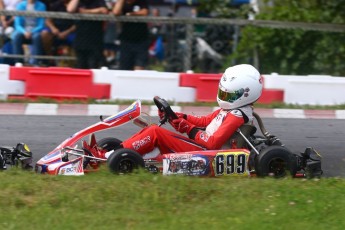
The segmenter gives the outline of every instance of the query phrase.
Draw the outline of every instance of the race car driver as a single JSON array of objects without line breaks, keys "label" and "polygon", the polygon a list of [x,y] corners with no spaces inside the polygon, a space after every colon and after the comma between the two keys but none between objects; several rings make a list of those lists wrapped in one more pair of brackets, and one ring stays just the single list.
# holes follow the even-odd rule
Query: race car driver
[{"label": "race car driver", "polygon": [[[220,108],[209,115],[203,116],[197,116],[180,113],[175,113],[179,118],[168,121],[180,134],[168,130],[156,125],[152,125],[145,128],[128,139],[122,142],[120,147],[132,149],[136,151],[143,156],[154,151],[157,147],[161,154],[179,152],[220,149],[239,127],[246,123],[253,123],[253,103],[258,100],[262,92],[262,79],[260,74],[257,69],[248,64],[240,64],[226,69],[219,82],[217,101]],[[103,151],[94,151],[98,148],[91,148],[91,152],[95,157],[106,158],[107,154]],[[164,115],[159,109],[158,115],[161,119]],[[183,135],[185,132],[187,136]]]}]

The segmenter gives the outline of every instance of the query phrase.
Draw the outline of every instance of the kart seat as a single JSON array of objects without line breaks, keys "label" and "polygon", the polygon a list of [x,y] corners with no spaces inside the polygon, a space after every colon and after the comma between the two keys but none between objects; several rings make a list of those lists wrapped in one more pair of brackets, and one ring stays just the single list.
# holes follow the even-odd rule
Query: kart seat
[{"label": "kart seat", "polygon": [[[249,149],[249,146],[239,132],[235,132],[230,138],[222,147],[222,149],[227,149],[231,148],[233,142],[234,143],[236,144],[236,148],[242,148]],[[247,138],[248,138],[253,135],[256,132],[257,128],[253,125],[248,124],[244,124],[239,128],[243,135]]]}]

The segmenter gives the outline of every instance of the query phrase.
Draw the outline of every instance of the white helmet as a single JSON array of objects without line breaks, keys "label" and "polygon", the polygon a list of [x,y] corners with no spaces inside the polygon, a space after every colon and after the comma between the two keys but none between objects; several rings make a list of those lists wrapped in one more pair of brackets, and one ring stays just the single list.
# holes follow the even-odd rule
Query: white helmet
[{"label": "white helmet", "polygon": [[242,64],[227,68],[220,80],[218,90],[217,99],[219,106],[223,109],[234,109],[253,103],[258,100],[261,95],[263,87],[262,82],[262,78],[258,70],[251,65],[247,64]]}]

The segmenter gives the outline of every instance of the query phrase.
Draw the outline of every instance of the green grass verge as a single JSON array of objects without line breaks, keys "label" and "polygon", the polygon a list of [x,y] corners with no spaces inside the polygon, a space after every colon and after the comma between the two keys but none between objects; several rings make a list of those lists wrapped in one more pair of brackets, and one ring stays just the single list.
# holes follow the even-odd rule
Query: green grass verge
[{"label": "green grass verge", "polygon": [[0,195],[1,214],[0,219],[0,229],[156,229],[290,229],[342,229],[345,225],[345,203],[344,194],[345,180],[337,178],[324,178],[319,180],[255,178],[224,177],[220,178],[206,178],[179,176],[170,176],[154,175],[143,172],[131,175],[115,176],[104,168],[99,172],[78,177],[40,175],[13,169],[0,173],[1,186]]}]

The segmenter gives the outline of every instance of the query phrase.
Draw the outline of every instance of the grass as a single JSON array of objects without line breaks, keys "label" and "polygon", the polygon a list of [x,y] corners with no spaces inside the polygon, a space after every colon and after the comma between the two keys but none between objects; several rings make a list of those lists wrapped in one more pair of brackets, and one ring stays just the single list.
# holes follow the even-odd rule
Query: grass
[{"label": "grass", "polygon": [[[129,105],[135,100],[98,100],[90,98],[86,100],[70,99],[55,99],[51,98],[39,97],[40,98],[31,99],[15,98],[11,98],[7,100],[0,100],[0,103],[47,103],[70,104],[112,104],[125,105]],[[279,102],[274,102],[270,104],[265,104],[255,103],[255,108],[263,108],[272,109],[277,108],[277,109],[281,108],[288,109],[299,109],[322,110],[345,110],[345,104],[327,106],[315,105],[305,105],[287,104]],[[217,102],[205,102],[183,103],[179,103],[172,101],[168,101],[170,105],[185,106],[205,106],[214,107],[218,106]],[[146,101],[141,101],[143,105],[154,105],[153,101]]]},{"label": "grass", "polygon": [[224,177],[220,178],[206,178],[179,176],[170,176],[154,175],[143,172],[131,175],[115,176],[102,167],[100,172],[78,177],[40,175],[13,169],[0,173],[1,186],[0,195],[0,229],[141,229],[307,229],[343,229],[345,222],[343,215],[345,211],[345,202],[344,195],[345,180],[337,178],[324,178],[320,180],[255,178]]}]

